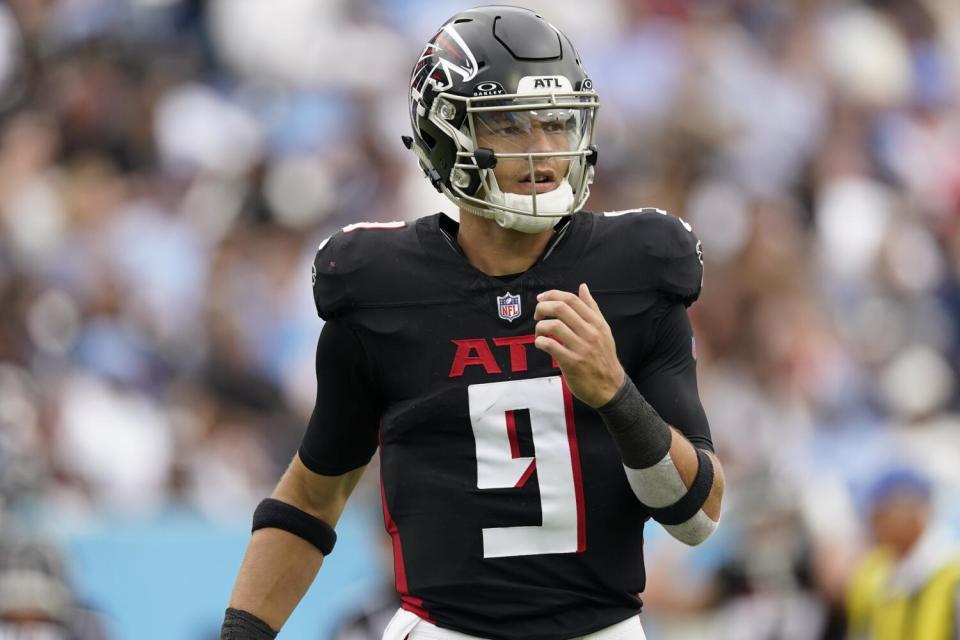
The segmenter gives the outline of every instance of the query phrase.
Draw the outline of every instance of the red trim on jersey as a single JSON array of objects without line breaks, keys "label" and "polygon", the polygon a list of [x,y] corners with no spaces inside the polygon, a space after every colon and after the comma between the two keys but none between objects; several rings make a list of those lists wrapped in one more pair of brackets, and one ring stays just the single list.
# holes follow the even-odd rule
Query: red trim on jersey
[{"label": "red trim on jersey", "polygon": [[505,411],[507,433],[511,451],[511,457],[515,459],[520,457],[520,450],[516,427],[515,414],[514,410]]},{"label": "red trim on jersey", "polygon": [[[507,433],[511,451],[511,457],[514,459],[521,458],[516,426],[515,410],[505,411]],[[536,468],[536,459],[534,458],[516,484],[514,488],[519,488],[523,487],[532,475]]]},{"label": "red trim on jersey", "polygon": [[564,408],[574,481],[577,510],[577,535],[578,543],[577,552],[582,552],[586,550],[585,509],[584,509],[583,486],[579,450],[574,418],[573,396],[566,382],[565,378],[561,376],[561,380],[564,400]]},{"label": "red trim on jersey", "polygon": [[522,488],[526,483],[532,475],[536,468],[536,459],[533,459],[524,473],[521,477],[516,484],[514,488]]},{"label": "red trim on jersey", "polygon": [[[423,619],[433,624],[434,622],[425,607],[422,598],[413,597],[409,593],[400,537],[398,529],[390,514],[385,493],[383,478],[382,464],[381,463],[380,487],[385,529],[391,537],[394,559],[395,581],[395,588],[401,600],[401,608],[408,610]],[[378,428],[378,440],[382,448],[382,439]]]}]

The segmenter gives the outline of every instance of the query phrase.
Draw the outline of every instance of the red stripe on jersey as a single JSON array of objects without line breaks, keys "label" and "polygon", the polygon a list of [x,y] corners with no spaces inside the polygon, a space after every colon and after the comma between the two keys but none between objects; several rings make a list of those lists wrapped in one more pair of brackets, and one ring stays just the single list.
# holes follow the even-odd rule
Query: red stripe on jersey
[{"label": "red stripe on jersey", "polygon": [[432,624],[435,624],[435,622],[423,606],[423,602],[421,599],[408,596],[401,596],[401,608],[402,608],[413,613],[422,619]]},{"label": "red stripe on jersey", "polygon": [[[383,478],[382,461],[381,462],[380,487],[385,529],[391,537],[394,559],[395,581],[395,588],[401,600],[401,607],[411,612],[430,623],[434,623],[421,598],[414,597],[409,594],[401,541],[398,529],[390,514],[386,496]],[[378,440],[382,448],[382,439],[378,429]]]},{"label": "red stripe on jersey", "polygon": [[561,376],[562,387],[564,400],[564,408],[575,488],[577,515],[577,533],[578,545],[577,552],[582,552],[586,550],[585,510],[584,508],[583,486],[579,450],[574,418],[573,396],[566,382],[565,378]]},{"label": "red stripe on jersey", "polygon": [[515,410],[505,411],[507,433],[511,451],[511,457],[515,459],[520,457],[520,451],[516,425],[515,414]]},{"label": "red stripe on jersey", "polygon": [[532,475],[536,468],[536,459],[530,461],[530,463],[528,467],[516,484],[514,488],[522,488],[526,483]]},{"label": "red stripe on jersey", "polygon": [[[514,460],[520,457],[520,451],[516,425],[515,410],[505,411],[506,421],[506,425],[511,452],[511,456]],[[533,458],[525,471],[516,484],[514,488],[519,488],[523,487],[532,475],[536,468],[536,460]]]}]

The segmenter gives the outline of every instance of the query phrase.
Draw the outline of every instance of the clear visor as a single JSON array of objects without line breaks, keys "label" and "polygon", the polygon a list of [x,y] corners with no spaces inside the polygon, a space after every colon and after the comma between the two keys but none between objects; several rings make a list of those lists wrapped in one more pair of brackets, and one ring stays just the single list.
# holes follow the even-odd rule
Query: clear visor
[{"label": "clear visor", "polygon": [[550,106],[546,108],[524,109],[522,103],[514,102],[510,110],[484,110],[473,113],[474,139],[478,147],[492,149],[500,158],[507,154],[552,153],[570,153],[582,151],[589,145],[593,113],[592,107]]}]

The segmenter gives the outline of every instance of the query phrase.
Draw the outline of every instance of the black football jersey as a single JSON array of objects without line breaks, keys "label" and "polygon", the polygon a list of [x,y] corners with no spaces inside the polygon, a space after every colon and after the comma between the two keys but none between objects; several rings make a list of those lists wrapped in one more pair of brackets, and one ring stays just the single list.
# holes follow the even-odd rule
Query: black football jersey
[{"label": "black football jersey", "polygon": [[408,223],[349,225],[322,244],[313,267],[317,309],[326,322],[318,345],[318,401],[298,455],[315,473],[337,475],[366,464],[380,446],[384,521],[394,541],[396,585],[404,607],[442,627],[486,638],[555,640],[586,634],[638,614],[645,579],[641,540],[648,513],[630,489],[616,448],[597,413],[571,395],[553,358],[533,346],[536,295],[551,288],[572,291],[586,281],[610,325],[624,369],[666,421],[681,430],[695,446],[712,450],[709,429],[697,394],[692,332],[685,310],[699,295],[703,277],[699,243],[686,222],[652,209],[612,215],[577,213],[560,229],[540,260],[525,273],[504,278],[491,277],[471,266],[456,246],[456,223],[439,214]]}]

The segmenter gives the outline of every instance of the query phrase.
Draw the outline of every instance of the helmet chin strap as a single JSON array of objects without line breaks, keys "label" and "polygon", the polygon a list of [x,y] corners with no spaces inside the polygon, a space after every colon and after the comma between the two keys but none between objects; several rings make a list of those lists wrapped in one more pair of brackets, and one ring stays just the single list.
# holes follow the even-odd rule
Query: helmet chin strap
[{"label": "helmet chin strap", "polygon": [[568,214],[573,204],[574,194],[569,182],[565,177],[556,188],[543,194],[536,194],[537,215],[533,214],[534,196],[500,192],[499,189],[491,191],[487,199],[491,204],[526,211],[529,215],[499,210],[482,210],[471,207],[468,209],[488,219],[493,219],[501,227],[531,234],[540,233],[555,226],[562,216]]}]

